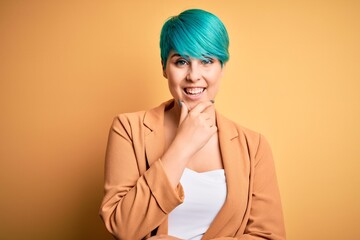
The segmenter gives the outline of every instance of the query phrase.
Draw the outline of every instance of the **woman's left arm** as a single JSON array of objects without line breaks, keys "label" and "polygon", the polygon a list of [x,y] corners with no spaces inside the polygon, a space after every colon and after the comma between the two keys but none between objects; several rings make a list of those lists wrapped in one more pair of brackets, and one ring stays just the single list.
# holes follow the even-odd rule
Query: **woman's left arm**
[{"label": "woman's left arm", "polygon": [[[238,232],[237,237],[217,237],[209,240],[286,240],[284,223],[280,197],[274,163],[271,149],[266,139],[261,135],[260,135],[257,148],[252,165],[253,179],[250,212],[247,224],[243,233]],[[171,236],[163,235],[161,239],[173,239]]]},{"label": "woman's left arm", "polygon": [[253,159],[255,160],[252,164],[253,182],[251,198],[250,214],[245,229],[243,233],[238,232],[237,237],[220,237],[210,239],[212,240],[285,240],[286,238],[283,216],[281,203],[274,162],[271,149],[266,139],[260,134],[257,149]]},{"label": "woman's left arm", "polygon": [[253,185],[252,200],[249,219],[245,231],[246,236],[239,239],[258,239],[281,240],[286,239],[285,228],[280,196],[277,180],[275,166],[271,149],[269,144],[264,136],[260,135],[258,149],[255,156],[254,169],[254,178]]},{"label": "woman's left arm", "polygon": [[244,233],[234,238],[228,237],[220,237],[211,240],[228,240],[232,239],[245,240],[285,240],[286,238],[283,216],[281,203],[274,162],[271,149],[266,139],[260,134],[258,147],[255,156],[255,160],[252,171],[254,175],[250,214]]}]

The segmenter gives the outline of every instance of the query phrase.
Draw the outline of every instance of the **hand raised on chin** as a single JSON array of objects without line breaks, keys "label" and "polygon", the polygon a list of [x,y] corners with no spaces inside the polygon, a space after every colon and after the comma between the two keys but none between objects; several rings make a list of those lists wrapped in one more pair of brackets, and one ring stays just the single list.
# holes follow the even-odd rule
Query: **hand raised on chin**
[{"label": "hand raised on chin", "polygon": [[187,153],[187,156],[190,157],[200,150],[210,139],[217,131],[213,101],[204,101],[206,102],[201,102],[189,111],[187,105],[183,102],[181,102],[181,111],[180,116],[179,125],[174,142],[178,142],[178,144],[182,145],[182,149]]},{"label": "hand raised on chin", "polygon": [[181,103],[181,111],[179,121],[179,125],[175,137],[161,158],[165,170],[168,176],[171,185],[175,188],[178,184],[185,168],[187,164],[190,160],[198,151],[204,147],[211,138],[217,131],[215,120],[215,114],[213,102],[209,101],[198,103],[193,109],[189,110],[185,103]]}]

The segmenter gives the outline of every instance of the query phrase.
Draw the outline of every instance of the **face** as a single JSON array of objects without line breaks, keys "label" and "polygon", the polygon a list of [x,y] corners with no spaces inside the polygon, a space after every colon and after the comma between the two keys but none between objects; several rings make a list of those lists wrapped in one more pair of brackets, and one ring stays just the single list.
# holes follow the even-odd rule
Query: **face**
[{"label": "face", "polygon": [[190,110],[202,101],[214,100],[219,88],[220,80],[223,74],[224,68],[219,60],[215,58],[207,57],[205,60],[189,58],[185,58],[173,51],[171,51],[167,61],[165,70],[163,71],[164,77],[168,79],[168,83],[169,89],[175,100],[180,100],[184,102]]}]

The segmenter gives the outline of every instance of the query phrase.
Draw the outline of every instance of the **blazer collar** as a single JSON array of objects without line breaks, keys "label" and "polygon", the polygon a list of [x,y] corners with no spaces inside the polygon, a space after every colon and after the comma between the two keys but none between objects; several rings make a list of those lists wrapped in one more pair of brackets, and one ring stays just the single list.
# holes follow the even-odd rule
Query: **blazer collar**
[{"label": "blazer collar", "polygon": [[161,124],[164,120],[164,115],[165,109],[175,102],[174,101],[173,99],[165,102],[160,105],[159,106],[145,112],[144,118],[143,122],[146,127],[151,131],[156,130],[160,128],[163,128],[163,124]]},{"label": "blazer collar", "polygon": [[160,158],[164,151],[165,143],[164,120],[164,115],[165,109],[173,104],[174,100],[173,99],[163,103],[159,106],[150,110],[145,113],[143,123],[145,127],[145,151],[147,159],[148,166],[149,166],[158,159]]}]

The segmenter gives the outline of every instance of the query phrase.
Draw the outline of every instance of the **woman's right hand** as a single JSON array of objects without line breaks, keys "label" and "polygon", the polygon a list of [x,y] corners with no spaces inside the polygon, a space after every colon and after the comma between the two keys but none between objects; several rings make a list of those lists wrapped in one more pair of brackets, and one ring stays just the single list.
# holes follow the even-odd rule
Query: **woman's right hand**
[{"label": "woman's right hand", "polygon": [[181,107],[181,111],[178,130],[177,131],[176,136],[173,142],[175,144],[179,144],[183,147],[180,148],[190,157],[199,151],[210,139],[217,131],[214,106],[211,101],[207,101],[200,103],[192,109],[190,111],[184,102],[182,102]]},{"label": "woman's right hand", "polygon": [[206,144],[217,131],[215,119],[215,112],[213,104],[210,100],[206,102],[202,102],[189,111],[185,103],[182,103],[179,125],[174,139],[164,154],[161,159],[166,172],[169,178],[171,184],[175,189],[178,184],[185,168],[190,159]]}]

